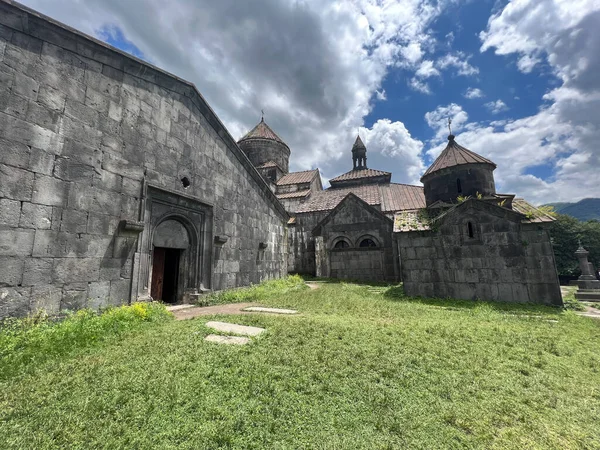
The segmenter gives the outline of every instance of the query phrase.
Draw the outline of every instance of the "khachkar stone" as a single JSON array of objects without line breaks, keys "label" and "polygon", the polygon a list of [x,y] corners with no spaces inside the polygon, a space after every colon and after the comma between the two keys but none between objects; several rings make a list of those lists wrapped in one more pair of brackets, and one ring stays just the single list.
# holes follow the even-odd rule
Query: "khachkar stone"
[{"label": "khachkar stone", "polygon": [[575,296],[578,300],[585,301],[600,301],[600,281],[598,281],[594,273],[593,266],[588,261],[588,256],[589,252],[582,247],[581,242],[577,251],[576,249],[575,256],[577,257],[582,274],[578,279],[578,290],[575,294]]}]

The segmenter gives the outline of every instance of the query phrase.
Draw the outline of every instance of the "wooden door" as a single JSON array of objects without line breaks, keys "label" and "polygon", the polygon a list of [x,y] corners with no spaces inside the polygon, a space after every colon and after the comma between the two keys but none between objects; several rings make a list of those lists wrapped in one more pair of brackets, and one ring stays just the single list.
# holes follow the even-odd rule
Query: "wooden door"
[{"label": "wooden door", "polygon": [[152,276],[151,291],[151,295],[154,300],[161,300],[163,293],[164,278],[165,258],[166,253],[165,248],[155,247],[153,254]]}]

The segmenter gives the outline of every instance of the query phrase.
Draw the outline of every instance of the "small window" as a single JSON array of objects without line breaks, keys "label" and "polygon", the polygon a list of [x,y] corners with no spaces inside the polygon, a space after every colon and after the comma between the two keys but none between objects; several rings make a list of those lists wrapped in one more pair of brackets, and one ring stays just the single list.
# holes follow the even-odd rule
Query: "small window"
[{"label": "small window", "polygon": [[273,182],[277,181],[276,180],[276,169],[270,169],[268,173],[268,178]]},{"label": "small window", "polygon": [[462,193],[462,188],[460,179],[457,179],[456,181],[457,187],[457,191],[458,193]]},{"label": "small window", "polygon": [[377,245],[373,239],[367,238],[365,239],[364,239],[360,242],[359,247],[365,248],[366,247],[377,247]]},{"label": "small window", "polygon": [[472,222],[468,222],[467,225],[468,237],[470,238],[474,238],[474,230]]},{"label": "small window", "polygon": [[334,246],[335,249],[342,249],[349,248],[349,243],[344,240],[339,240]]}]

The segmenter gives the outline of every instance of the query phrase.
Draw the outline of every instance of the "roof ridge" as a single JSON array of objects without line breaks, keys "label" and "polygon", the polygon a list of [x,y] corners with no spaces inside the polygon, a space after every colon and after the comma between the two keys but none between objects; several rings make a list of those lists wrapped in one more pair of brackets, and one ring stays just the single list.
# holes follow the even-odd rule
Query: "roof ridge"
[{"label": "roof ridge", "polygon": [[261,121],[247,133],[243,137],[238,140],[238,143],[246,140],[257,139],[262,139],[273,140],[282,144],[289,148],[286,143],[282,140],[264,120],[265,119],[261,119]]},{"label": "roof ridge", "polygon": [[431,165],[430,165],[421,178],[421,180],[425,177],[439,170],[466,164],[490,164],[496,167],[496,164],[492,161],[462,146],[455,141],[452,135],[448,137],[449,141],[447,145]]}]

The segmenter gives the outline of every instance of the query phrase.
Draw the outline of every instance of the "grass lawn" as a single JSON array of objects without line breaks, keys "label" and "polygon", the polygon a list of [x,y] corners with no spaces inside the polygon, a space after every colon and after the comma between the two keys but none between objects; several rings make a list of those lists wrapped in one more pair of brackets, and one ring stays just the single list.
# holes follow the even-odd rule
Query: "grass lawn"
[{"label": "grass lawn", "polygon": [[217,316],[219,320],[264,327],[268,331],[246,346],[227,346],[203,342],[203,337],[211,332],[203,325],[214,317],[152,323],[89,346],[24,366],[0,381],[0,448],[30,449],[59,448],[185,449],[244,448],[394,449],[479,448],[487,449],[600,448],[600,322],[556,309],[470,302],[407,299],[400,288],[325,282],[319,290],[297,289],[281,294],[274,290],[256,296],[263,305],[299,309],[300,316],[245,315],[241,316]]}]

